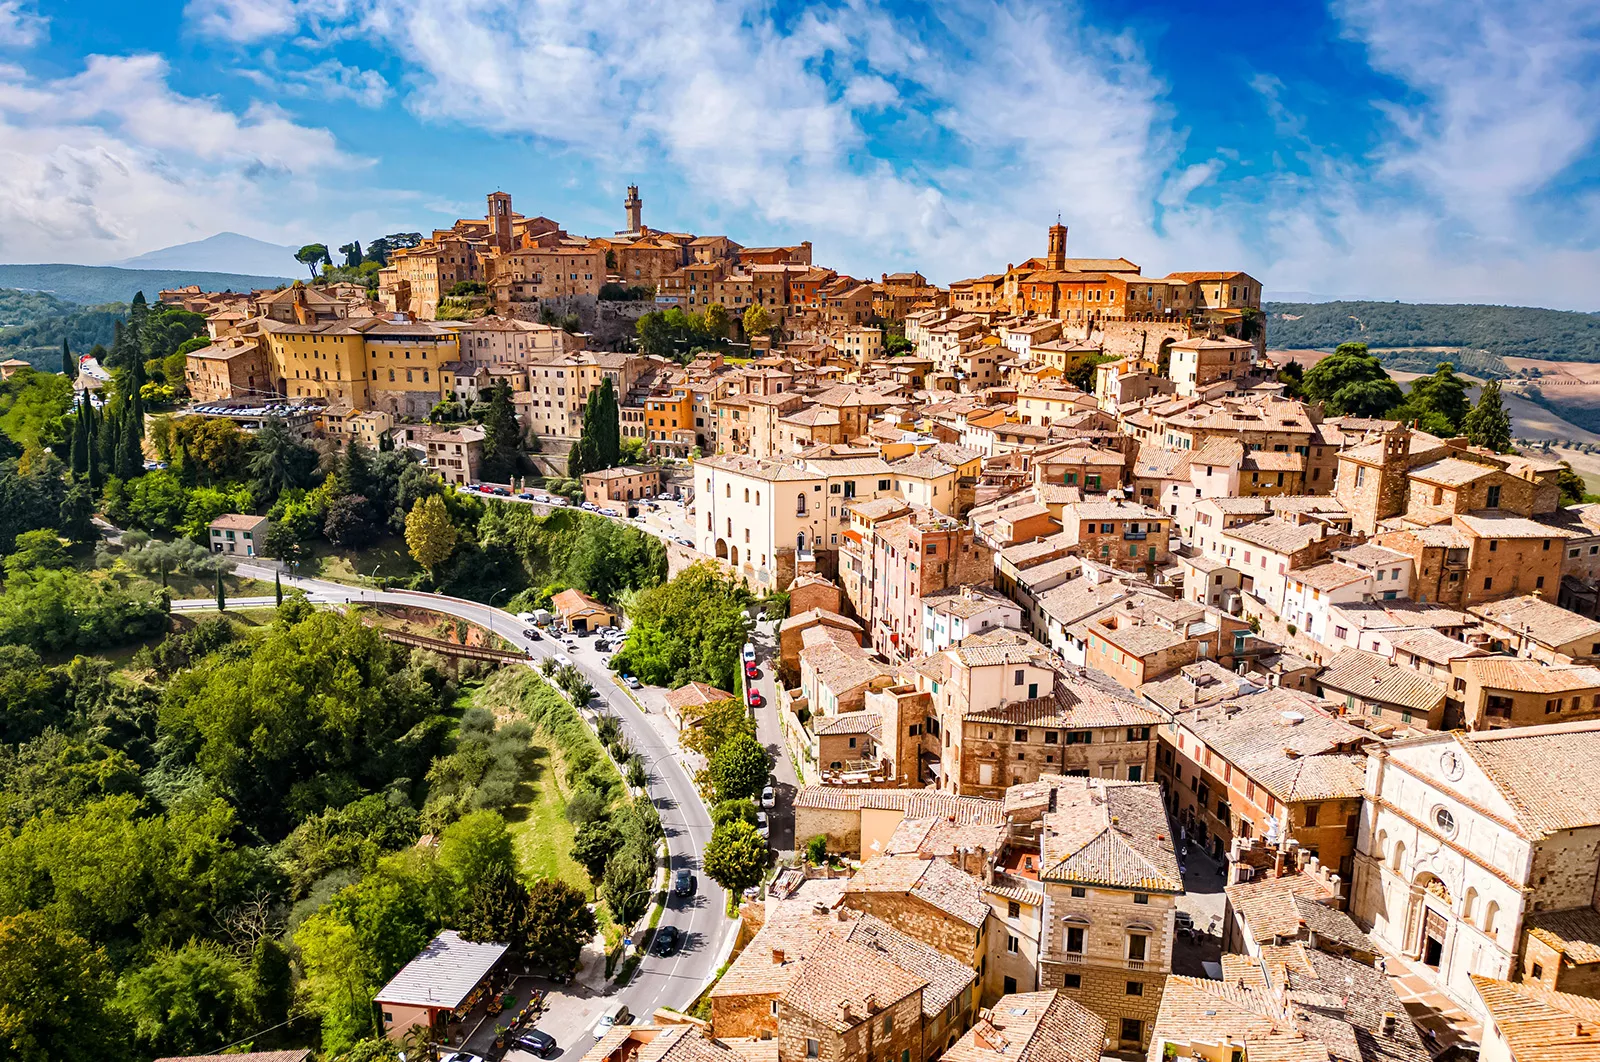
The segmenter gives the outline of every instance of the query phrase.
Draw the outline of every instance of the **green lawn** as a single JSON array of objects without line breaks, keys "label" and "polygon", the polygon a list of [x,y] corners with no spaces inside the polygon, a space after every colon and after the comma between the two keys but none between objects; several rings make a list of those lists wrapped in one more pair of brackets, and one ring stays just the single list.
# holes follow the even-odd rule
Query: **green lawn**
[{"label": "green lawn", "polygon": [[381,538],[373,547],[357,552],[336,549],[321,541],[315,546],[312,567],[318,577],[354,585],[370,585],[375,577],[382,579],[405,579],[417,574],[420,569],[411,558],[403,536],[394,535]]},{"label": "green lawn", "polygon": [[518,793],[519,802],[505,811],[521,871],[525,880],[547,877],[564,880],[588,894],[592,894],[587,872],[570,855],[575,833],[573,825],[566,818],[567,799],[561,785],[562,765],[558,751],[536,738],[532,765]]}]

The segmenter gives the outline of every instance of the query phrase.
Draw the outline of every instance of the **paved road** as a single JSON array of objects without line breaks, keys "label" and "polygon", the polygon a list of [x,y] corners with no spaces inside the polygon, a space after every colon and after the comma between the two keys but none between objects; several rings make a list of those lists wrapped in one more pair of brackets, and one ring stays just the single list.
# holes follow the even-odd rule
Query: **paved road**
[{"label": "paved road", "polygon": [[776,807],[771,813],[770,845],[781,854],[796,849],[792,804],[799,787],[799,779],[783,737],[777,706],[777,652],[776,625],[763,620],[758,622],[751,636],[761,676],[750,685],[760,692],[766,703],[754,711],[758,740],[767,750],[773,762],[772,771],[777,802]]},{"label": "paved road", "polygon": [[[578,654],[574,659],[598,693],[603,709],[619,718],[629,747],[640,753],[650,767],[649,793],[661,814],[671,853],[671,870],[687,867],[695,873],[696,891],[687,901],[672,897],[660,924],[676,926],[685,936],[685,945],[672,957],[647,956],[629,986],[608,996],[607,1002],[623,1002],[640,1021],[662,1006],[686,1008],[714,973],[727,936],[737,925],[725,917],[726,892],[701,872],[703,850],[711,837],[711,818],[675,748],[603,669],[591,662],[591,654]],[[529,649],[536,663],[561,651],[550,637],[535,642],[522,636],[523,625],[511,614],[471,601],[433,594],[365,589],[321,580],[284,575],[282,585],[306,591],[314,601],[325,603],[366,602],[424,607],[480,624],[519,648]],[[276,573],[273,567],[242,562],[235,567],[238,574],[270,581]],[[561,1058],[579,1058],[593,1043],[586,1037],[562,1044]]]}]

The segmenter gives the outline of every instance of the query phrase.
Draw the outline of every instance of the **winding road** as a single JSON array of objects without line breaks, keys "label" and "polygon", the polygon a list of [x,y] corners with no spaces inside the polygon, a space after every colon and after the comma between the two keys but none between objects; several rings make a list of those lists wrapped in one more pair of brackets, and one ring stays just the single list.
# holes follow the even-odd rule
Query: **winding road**
[{"label": "winding road", "polygon": [[[611,992],[610,1001],[624,1003],[640,1022],[662,1006],[685,1009],[714,975],[726,941],[738,924],[725,916],[726,892],[702,872],[702,854],[713,830],[710,816],[677,750],[647,718],[637,703],[615,684],[610,674],[576,658],[605,709],[620,720],[628,746],[643,757],[651,770],[647,789],[661,816],[671,854],[671,871],[686,867],[694,873],[697,890],[688,898],[671,896],[659,924],[677,926],[685,941],[672,957],[647,954],[628,986]],[[304,591],[316,603],[380,603],[428,608],[483,626],[515,646],[530,651],[533,665],[559,652],[559,644],[550,639],[533,641],[522,636],[524,626],[514,615],[473,601],[413,591],[384,591],[283,574],[283,586]],[[280,570],[266,564],[238,563],[236,573],[270,583]],[[564,1043],[558,1058],[578,1058],[590,1045],[586,1035],[578,1042]],[[215,607],[214,601],[175,602],[173,606]],[[252,598],[229,602],[237,607],[257,601]],[[273,598],[262,598],[259,603],[271,607]]]}]

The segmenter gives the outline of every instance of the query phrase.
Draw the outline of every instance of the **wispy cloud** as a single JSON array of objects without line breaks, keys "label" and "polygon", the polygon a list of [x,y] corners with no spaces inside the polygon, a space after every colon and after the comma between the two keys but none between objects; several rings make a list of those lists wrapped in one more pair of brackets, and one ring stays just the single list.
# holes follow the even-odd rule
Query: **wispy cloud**
[{"label": "wispy cloud", "polygon": [[0,46],[20,48],[33,46],[46,38],[49,26],[48,19],[25,7],[21,0],[0,0]]},{"label": "wispy cloud", "polygon": [[349,101],[370,109],[379,108],[391,98],[393,90],[381,72],[346,64],[332,57],[309,67],[283,67],[268,53],[262,57],[263,68],[241,68],[238,73],[259,86],[296,97],[312,98],[325,102]]}]

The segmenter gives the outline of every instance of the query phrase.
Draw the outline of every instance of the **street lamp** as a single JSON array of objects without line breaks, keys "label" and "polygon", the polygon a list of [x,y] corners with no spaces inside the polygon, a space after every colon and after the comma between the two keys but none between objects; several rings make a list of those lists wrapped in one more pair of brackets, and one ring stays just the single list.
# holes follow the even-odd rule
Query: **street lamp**
[{"label": "street lamp", "polygon": [[495,617],[494,600],[501,594],[506,593],[508,588],[500,588],[491,595],[488,604],[490,610],[489,621],[489,627],[491,634],[497,635],[497,631],[495,627]]}]

